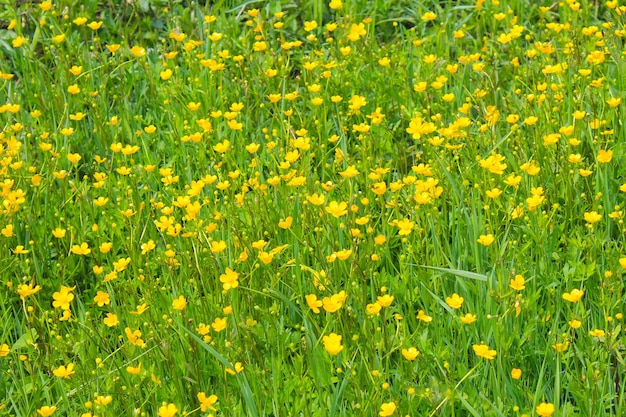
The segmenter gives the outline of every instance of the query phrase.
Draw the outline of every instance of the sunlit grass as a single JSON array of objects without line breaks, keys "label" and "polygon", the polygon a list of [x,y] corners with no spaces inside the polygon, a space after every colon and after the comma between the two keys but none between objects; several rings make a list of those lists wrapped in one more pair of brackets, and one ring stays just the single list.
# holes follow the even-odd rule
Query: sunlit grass
[{"label": "sunlit grass", "polygon": [[0,296],[0,416],[108,415],[385,416],[621,416],[626,413],[624,319],[626,148],[623,121],[626,62],[623,47],[625,6],[616,1],[544,3],[521,1],[434,2],[320,1],[206,5],[140,1],[108,8],[70,0],[6,6],[0,15]]}]

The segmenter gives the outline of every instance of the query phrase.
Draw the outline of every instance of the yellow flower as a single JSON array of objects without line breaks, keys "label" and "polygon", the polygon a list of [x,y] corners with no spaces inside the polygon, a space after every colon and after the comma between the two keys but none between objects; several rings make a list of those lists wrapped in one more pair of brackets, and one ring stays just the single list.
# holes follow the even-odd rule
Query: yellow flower
[{"label": "yellow flower", "polygon": [[118,325],[119,323],[118,317],[116,314],[112,313],[107,313],[106,317],[103,319],[103,323],[108,327],[113,327]]},{"label": "yellow flower", "polygon": [[324,310],[328,312],[333,313],[339,310],[342,306],[347,297],[346,293],[342,289],[338,294],[334,294],[330,297],[325,297],[322,299],[322,303]]},{"label": "yellow flower", "polygon": [[511,372],[511,376],[513,379],[518,380],[520,379],[522,374],[522,370],[518,368],[513,368]]},{"label": "yellow flower", "polygon": [[568,323],[571,328],[576,329],[580,328],[582,324],[582,322],[576,319],[574,319],[568,322]]},{"label": "yellow flower", "polygon": [[495,240],[495,236],[494,238],[493,234],[488,234],[486,235],[481,235],[477,241],[479,243],[484,246],[488,246],[492,244]]},{"label": "yellow flower", "polygon": [[566,342],[560,342],[553,345],[552,346],[556,351],[560,353],[564,352],[568,349],[569,345],[569,341],[564,341]]},{"label": "yellow flower", "polygon": [[477,319],[477,316],[473,314],[469,313],[468,313],[463,316],[460,317],[461,322],[465,324],[470,324],[474,323]]},{"label": "yellow flower", "polygon": [[218,401],[218,399],[217,395],[211,395],[207,397],[205,393],[201,392],[197,394],[198,401],[200,402],[201,412],[205,412],[208,410],[212,411],[216,411],[216,409],[213,405]]},{"label": "yellow flower", "polygon": [[341,202],[339,203],[335,201],[331,201],[328,206],[325,207],[325,211],[335,217],[338,218],[346,214],[347,214],[347,203],[345,202]]},{"label": "yellow flower", "polygon": [[29,284],[20,284],[17,289],[18,294],[19,294],[21,299],[23,300],[27,297],[35,294],[41,290],[43,288],[39,285],[34,286],[34,282]]},{"label": "yellow flower", "polygon": [[577,302],[581,299],[584,294],[584,290],[574,289],[569,293],[563,293],[562,296],[563,299],[572,303],[576,303]]},{"label": "yellow flower", "polygon": [[70,376],[75,373],[74,370],[74,365],[75,364],[71,363],[66,366],[62,365],[57,368],[53,370],[53,374],[59,378],[70,379]]},{"label": "yellow flower", "polygon": [[226,242],[222,240],[218,241],[211,241],[211,246],[210,248],[212,253],[219,253],[225,250],[227,246]]},{"label": "yellow flower", "polygon": [[180,311],[184,310],[187,305],[187,301],[185,297],[182,295],[177,298],[173,300],[172,305],[173,309],[176,310]]},{"label": "yellow flower", "polygon": [[513,289],[517,291],[521,291],[526,288],[525,287],[525,280],[523,276],[518,274],[514,277],[515,278],[510,280],[509,286]]},{"label": "yellow flower", "polygon": [[535,410],[538,415],[542,417],[548,417],[552,416],[555,410],[554,405],[551,403],[545,403],[545,402],[538,405]]},{"label": "yellow flower", "polygon": [[611,107],[617,107],[621,102],[621,98],[619,97],[612,97],[606,100],[607,104]]},{"label": "yellow flower", "polygon": [[314,294],[310,294],[305,296],[305,297],[307,304],[312,311],[316,314],[320,314],[320,309],[318,308],[322,306],[322,304],[323,304],[321,300],[318,300],[317,296]]},{"label": "yellow flower", "polygon": [[94,31],[98,30],[103,24],[103,21],[97,22],[95,21],[91,21],[87,26]]},{"label": "yellow flower", "polygon": [[391,416],[395,413],[397,405],[393,402],[388,402],[390,403],[384,403],[381,405],[381,409],[378,415],[384,417]]},{"label": "yellow flower", "polygon": [[378,315],[380,312],[382,308],[382,306],[377,302],[375,303],[373,303],[367,304],[366,308],[366,312],[371,315]]},{"label": "yellow flower", "polygon": [[474,344],[473,347],[472,345],[474,351],[477,356],[490,360],[493,360],[497,354],[498,353],[494,350],[489,349],[489,347],[483,343],[479,345]]},{"label": "yellow flower", "polygon": [[130,51],[132,55],[138,58],[146,55],[146,51],[145,48],[141,47],[136,45],[131,48]]},{"label": "yellow flower", "polygon": [[278,226],[283,229],[288,229],[291,227],[293,220],[294,219],[290,216],[288,216],[288,217],[279,221]]},{"label": "yellow flower", "polygon": [[464,298],[459,296],[457,293],[452,293],[454,294],[450,297],[446,297],[446,301],[445,299],[447,305],[454,309],[460,309],[464,301]]},{"label": "yellow flower", "polygon": [[236,362],[233,367],[234,367],[234,370],[230,368],[226,368],[226,372],[232,375],[236,375],[238,373],[242,372],[244,368],[241,362]]},{"label": "yellow flower", "polygon": [[231,269],[227,267],[224,274],[221,274],[219,278],[222,283],[224,291],[227,291],[231,289],[237,288],[239,284],[238,281],[239,274]]},{"label": "yellow flower", "polygon": [[158,416],[161,417],[173,417],[178,411],[174,403],[166,404],[164,403],[158,410]]},{"label": "yellow flower", "polygon": [[108,293],[99,290],[94,298],[95,303],[96,302],[99,307],[103,307],[104,305],[108,305],[110,302],[110,297]]},{"label": "yellow flower", "polygon": [[37,409],[37,413],[43,417],[47,417],[50,416],[56,411],[57,407],[55,406],[44,406],[39,409]]},{"label": "yellow flower", "polygon": [[336,355],[340,353],[345,347],[341,345],[342,336],[332,333],[327,336],[323,336],[323,342],[324,348],[328,353],[332,355]]},{"label": "yellow flower", "polygon": [[74,85],[70,85],[67,89],[68,93],[75,95],[79,93],[80,93],[81,89],[79,88],[77,84],[72,84]]},{"label": "yellow flower", "polygon": [[336,10],[341,9],[343,6],[342,0],[331,0],[329,4],[329,8]]},{"label": "yellow flower", "polygon": [[377,303],[381,305],[382,307],[386,307],[390,306],[393,302],[394,298],[395,297],[388,294],[385,294],[385,295],[377,297]]},{"label": "yellow flower", "polygon": [[126,371],[132,375],[136,375],[140,373],[142,367],[142,363],[140,362],[138,366],[134,367],[130,366],[126,367]]},{"label": "yellow flower", "polygon": [[12,40],[12,45],[14,48],[18,48],[22,46],[24,43],[26,39],[22,36],[18,36]]},{"label": "yellow flower", "polygon": [[589,336],[601,338],[599,337],[605,337],[605,331],[600,329],[595,329],[589,332]]},{"label": "yellow flower", "polygon": [[397,221],[396,225],[400,230],[399,229],[398,235],[404,236],[405,235],[409,235],[412,231],[414,227],[415,223],[406,218],[405,219],[398,221]]},{"label": "yellow flower", "polygon": [[600,150],[599,150],[597,158],[598,162],[603,163],[607,163],[611,161],[613,156],[613,151],[611,150],[606,150],[602,149]]},{"label": "yellow flower", "polygon": [[73,300],[75,296],[71,291],[76,287],[67,287],[62,285],[60,291],[53,293],[53,308],[60,308],[63,310],[69,310],[70,304]]},{"label": "yellow flower", "polygon": [[359,174],[359,172],[356,168],[355,165],[351,165],[344,171],[339,172],[340,175],[344,178],[350,178],[354,177]]},{"label": "yellow flower", "polygon": [[86,242],[84,242],[79,245],[73,245],[71,248],[71,253],[79,255],[87,255],[91,253],[91,250]]},{"label": "yellow flower", "polygon": [[421,321],[428,323],[432,321],[432,317],[428,315],[423,311],[425,310],[419,310],[417,315],[416,318]]},{"label": "yellow flower", "polygon": [[429,11],[422,15],[421,20],[424,21],[432,21],[436,19],[437,17],[437,15],[433,12]]},{"label": "yellow flower", "polygon": [[402,352],[403,357],[408,360],[411,361],[415,360],[420,354],[420,351],[418,350],[414,347],[411,347],[407,349],[402,349],[401,354]]},{"label": "yellow flower", "polygon": [[8,355],[10,352],[10,348],[7,343],[2,343],[4,344],[0,345],[0,357],[4,357]]},{"label": "yellow flower", "polygon": [[172,77],[173,73],[174,72],[170,69],[166,69],[166,70],[160,72],[160,78],[165,81],[170,79]]}]

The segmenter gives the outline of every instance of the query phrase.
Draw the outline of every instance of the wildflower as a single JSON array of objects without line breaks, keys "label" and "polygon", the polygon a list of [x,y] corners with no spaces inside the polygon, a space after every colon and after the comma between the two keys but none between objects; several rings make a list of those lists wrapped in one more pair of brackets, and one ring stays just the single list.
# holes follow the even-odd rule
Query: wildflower
[{"label": "wildflower", "polygon": [[91,250],[86,242],[84,242],[79,245],[73,245],[70,250],[72,254],[83,255],[87,255],[91,253]]},{"label": "wildflower", "polygon": [[488,246],[492,244],[495,240],[495,237],[491,234],[486,234],[488,235],[481,235],[477,241],[479,243],[484,246]]},{"label": "wildflower", "polygon": [[511,371],[511,377],[516,380],[518,380],[520,379],[522,374],[522,370],[518,368],[513,368]]},{"label": "wildflower", "polygon": [[235,369],[227,368],[226,367],[226,372],[232,375],[235,375],[243,371],[244,369],[244,368],[241,362],[236,362],[233,367]]},{"label": "wildflower", "polygon": [[397,405],[393,402],[388,402],[390,403],[384,403],[381,405],[381,409],[379,413],[379,416],[386,417],[391,416],[395,413]]},{"label": "wildflower", "polygon": [[158,410],[158,417],[173,417],[178,411],[174,403],[166,404],[164,403]]},{"label": "wildflower", "polygon": [[568,325],[573,329],[577,329],[581,327],[582,323],[582,322],[576,319],[572,319],[574,320],[568,321]]},{"label": "wildflower", "polygon": [[237,288],[239,284],[238,281],[239,274],[231,269],[227,267],[225,273],[221,274],[219,278],[222,283],[224,291],[227,291],[231,289]]},{"label": "wildflower", "polygon": [[460,309],[464,301],[464,298],[459,296],[457,293],[452,293],[454,294],[450,297],[446,297],[446,304],[450,307],[454,309]]},{"label": "wildflower", "polygon": [[99,29],[103,24],[105,22],[101,21],[99,22],[93,21],[87,25],[91,30],[95,31]]},{"label": "wildflower", "polygon": [[420,354],[420,351],[418,350],[414,347],[411,347],[407,349],[402,349],[401,354],[402,352],[403,357],[408,360],[411,361],[415,360]]},{"label": "wildflower", "polygon": [[460,317],[461,322],[465,324],[470,324],[474,323],[477,319],[477,316],[473,314],[469,313],[468,313],[463,316]]},{"label": "wildflower", "polygon": [[358,23],[360,24],[352,24],[349,30],[348,39],[351,41],[358,41],[361,37],[366,35],[367,33],[365,29],[365,25],[362,23]]},{"label": "wildflower", "polygon": [[428,315],[423,311],[425,310],[419,310],[417,316],[415,317],[419,320],[427,323],[432,321],[432,317]]},{"label": "wildflower", "polygon": [[225,250],[227,246],[226,242],[222,240],[218,241],[211,241],[211,246],[210,248],[212,253],[219,253]]},{"label": "wildflower", "polygon": [[44,406],[36,410],[38,414],[42,416],[43,417],[47,417],[52,415],[57,409],[57,407],[55,406]]},{"label": "wildflower", "polygon": [[345,347],[341,345],[342,336],[332,333],[327,336],[323,336],[323,342],[324,348],[328,353],[332,355],[336,355],[340,353]]},{"label": "wildflower", "polygon": [[565,352],[568,349],[569,345],[569,341],[566,341],[564,342],[555,343],[555,344],[551,346],[559,353]]},{"label": "wildflower", "polygon": [[513,289],[517,291],[521,291],[526,288],[525,287],[525,280],[523,276],[518,274],[514,276],[514,278],[510,280],[509,286]]},{"label": "wildflower", "polygon": [[569,293],[563,293],[562,296],[563,299],[572,303],[576,303],[577,302],[581,299],[584,294],[584,290],[574,289]]},{"label": "wildflower", "polygon": [[330,297],[325,297],[322,299],[322,303],[324,310],[328,312],[333,313],[339,310],[342,306],[347,297],[346,293],[342,289],[338,294],[334,294]]},{"label": "wildflower", "polygon": [[320,314],[320,309],[319,309],[323,304],[322,300],[318,300],[317,296],[314,294],[310,294],[305,296],[305,297],[307,304],[312,311],[316,314]]},{"label": "wildflower", "polygon": [[173,309],[179,311],[181,311],[185,309],[187,305],[187,301],[185,297],[181,295],[177,298],[173,300],[172,305]]},{"label": "wildflower", "polygon": [[494,350],[489,349],[489,347],[483,343],[479,345],[474,344],[473,347],[472,345],[474,351],[477,356],[490,360],[493,360],[497,354],[498,353]]},{"label": "wildflower", "polygon": [[34,283],[31,283],[27,284],[20,284],[17,289],[18,294],[19,294],[21,299],[23,300],[27,297],[35,294],[41,290],[43,288],[39,285],[34,286]]},{"label": "wildflower", "polygon": [[96,302],[99,307],[103,307],[104,305],[108,305],[110,302],[110,297],[108,293],[99,290],[94,298],[95,303]]},{"label": "wildflower", "polygon": [[341,9],[343,6],[342,0],[331,0],[329,4],[329,8],[336,10]]},{"label": "wildflower", "polygon": [[200,404],[201,409],[202,413],[208,410],[212,411],[216,411],[216,409],[213,405],[218,401],[218,399],[217,395],[209,395],[208,398],[204,392],[201,392],[196,395]]},{"label": "wildflower", "polygon": [[140,373],[142,367],[142,363],[140,362],[138,366],[135,367],[131,366],[126,367],[126,371],[132,375],[136,375]]},{"label": "wildflower", "polygon": [[0,357],[4,357],[7,356],[10,352],[10,347],[5,343],[4,343],[0,345]]},{"label": "wildflower", "polygon": [[216,318],[212,324],[211,325],[214,331],[219,332],[220,332],[225,329],[227,325],[227,321],[225,317],[223,318]]},{"label": "wildflower", "polygon": [[598,162],[603,163],[607,163],[611,161],[613,156],[613,151],[611,150],[606,150],[602,149],[600,150],[599,150],[597,158]]},{"label": "wildflower", "polygon": [[383,307],[387,307],[391,305],[395,297],[388,294],[385,294],[385,295],[377,297],[377,303],[381,305]]},{"label": "wildflower", "polygon": [[14,48],[18,48],[22,46],[25,43],[26,39],[26,38],[22,36],[18,36],[12,40],[12,45]]},{"label": "wildflower", "polygon": [[283,229],[288,229],[291,227],[293,220],[294,219],[290,216],[288,216],[288,217],[279,221],[278,226]]},{"label": "wildflower", "polygon": [[537,406],[535,411],[539,416],[544,417],[548,417],[552,416],[555,410],[554,405],[551,403],[547,403],[543,402]]},{"label": "wildflower", "polygon": [[503,163],[505,157],[496,153],[494,153],[487,158],[479,160],[479,165],[483,168],[495,174],[501,175],[507,167],[507,165]]},{"label": "wildflower", "polygon": [[325,207],[325,211],[330,214],[336,218],[338,218],[346,214],[347,214],[347,203],[345,202],[341,202],[339,203],[335,201],[331,201],[328,206]]},{"label": "wildflower", "polygon": [[354,177],[359,174],[359,173],[358,169],[357,171],[355,165],[351,165],[344,171],[338,173],[344,178],[350,178]]},{"label": "wildflower", "polygon": [[70,376],[74,374],[74,365],[75,364],[71,363],[66,366],[62,365],[57,368],[53,370],[53,374],[59,378],[70,379]]},{"label": "wildflower", "polygon": [[53,293],[53,308],[59,308],[63,310],[69,310],[70,304],[73,300],[75,296],[72,292],[76,287],[67,287],[62,285],[60,291]]},{"label": "wildflower", "polygon": [[589,332],[589,335],[593,337],[597,337],[600,338],[605,337],[605,331],[600,329],[594,329]]},{"label": "wildflower", "polygon": [[116,314],[112,313],[107,313],[106,317],[103,319],[103,323],[108,327],[114,327],[118,325],[119,323],[118,317]]},{"label": "wildflower", "polygon": [[429,11],[422,15],[421,20],[424,21],[432,21],[436,19],[437,17],[437,15],[433,12]]},{"label": "wildflower", "polygon": [[415,225],[415,223],[405,218],[405,219],[398,221],[397,220],[396,226],[399,228],[398,235],[402,236],[407,235],[409,235],[412,231]]},{"label": "wildflower", "polygon": [[367,304],[366,308],[366,312],[371,315],[378,315],[380,312],[382,308],[382,305],[377,302],[375,303],[373,303]]},{"label": "wildflower", "polygon": [[23,245],[17,245],[13,251],[16,254],[28,254],[29,252],[29,250],[25,250]]}]

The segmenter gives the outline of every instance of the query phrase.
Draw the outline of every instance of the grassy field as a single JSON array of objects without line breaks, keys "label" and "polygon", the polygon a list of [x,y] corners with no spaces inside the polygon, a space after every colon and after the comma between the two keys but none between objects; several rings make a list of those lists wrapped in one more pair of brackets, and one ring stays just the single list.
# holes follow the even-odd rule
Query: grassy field
[{"label": "grassy field", "polygon": [[526,0],[429,1],[338,0],[219,2],[205,5],[187,1],[83,2],[68,0],[0,3],[0,411],[0,416],[332,416],[626,416],[625,302],[626,110],[626,7],[622,0],[542,2]]}]

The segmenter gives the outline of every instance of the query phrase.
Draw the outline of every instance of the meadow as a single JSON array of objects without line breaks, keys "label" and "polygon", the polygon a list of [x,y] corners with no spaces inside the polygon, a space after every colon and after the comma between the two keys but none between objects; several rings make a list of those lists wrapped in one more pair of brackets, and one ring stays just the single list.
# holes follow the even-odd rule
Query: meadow
[{"label": "meadow", "polygon": [[86,2],[58,0],[0,3],[0,416],[247,416],[473,416],[626,416],[625,300],[626,112],[626,4],[621,0],[538,2],[529,0],[399,1],[332,0]]}]

